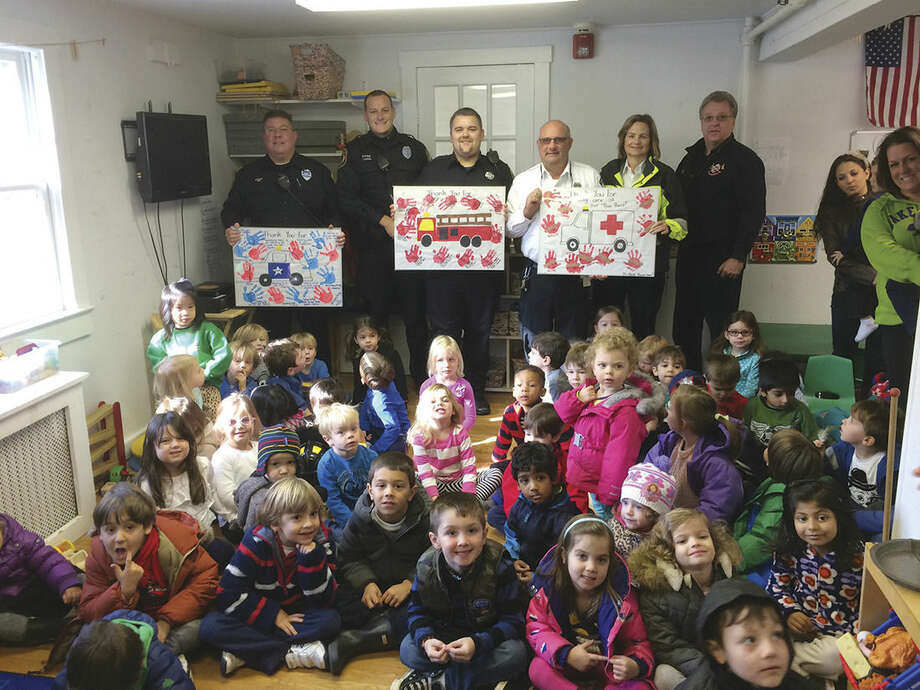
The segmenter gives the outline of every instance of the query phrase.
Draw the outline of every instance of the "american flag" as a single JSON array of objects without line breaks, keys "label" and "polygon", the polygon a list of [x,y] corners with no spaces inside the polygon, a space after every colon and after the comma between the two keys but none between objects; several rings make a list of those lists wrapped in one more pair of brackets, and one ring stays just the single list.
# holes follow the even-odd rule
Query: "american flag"
[{"label": "american flag", "polygon": [[920,124],[920,14],[902,18],[886,26],[880,27],[868,32],[865,38],[866,93],[867,119],[876,127],[897,127]]}]

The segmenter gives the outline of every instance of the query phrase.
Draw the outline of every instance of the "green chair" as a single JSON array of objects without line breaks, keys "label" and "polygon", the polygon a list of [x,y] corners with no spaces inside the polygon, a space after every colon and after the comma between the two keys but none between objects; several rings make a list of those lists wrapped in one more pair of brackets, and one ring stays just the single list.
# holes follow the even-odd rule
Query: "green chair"
[{"label": "green chair", "polygon": [[[855,402],[855,392],[852,361],[848,359],[832,355],[817,355],[809,357],[807,362],[804,380],[804,391],[807,405],[813,413],[833,407],[839,407],[847,412]],[[837,394],[838,398],[817,397],[818,392],[829,392]]]}]

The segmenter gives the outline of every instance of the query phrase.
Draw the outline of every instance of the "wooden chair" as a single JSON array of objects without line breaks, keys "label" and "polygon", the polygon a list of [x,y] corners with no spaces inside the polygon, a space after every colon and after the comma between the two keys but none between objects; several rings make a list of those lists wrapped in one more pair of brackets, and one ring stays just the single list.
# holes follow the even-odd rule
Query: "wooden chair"
[{"label": "wooden chair", "polygon": [[98,408],[86,416],[86,420],[89,437],[90,454],[94,478],[107,481],[112,470],[118,466],[126,467],[126,457],[120,405],[117,401],[109,405],[103,401],[98,404]]}]

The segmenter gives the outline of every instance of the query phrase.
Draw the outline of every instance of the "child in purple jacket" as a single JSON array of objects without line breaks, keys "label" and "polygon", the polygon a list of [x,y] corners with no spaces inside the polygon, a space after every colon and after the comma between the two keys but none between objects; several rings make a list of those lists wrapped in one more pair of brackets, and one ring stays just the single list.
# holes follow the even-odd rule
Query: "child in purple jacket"
[{"label": "child in purple jacket", "polygon": [[0,512],[0,644],[34,645],[54,639],[62,626],[68,609],[79,603],[82,590],[80,579],[72,566],[58,551],[47,545],[39,535],[26,529],[9,515]]}]

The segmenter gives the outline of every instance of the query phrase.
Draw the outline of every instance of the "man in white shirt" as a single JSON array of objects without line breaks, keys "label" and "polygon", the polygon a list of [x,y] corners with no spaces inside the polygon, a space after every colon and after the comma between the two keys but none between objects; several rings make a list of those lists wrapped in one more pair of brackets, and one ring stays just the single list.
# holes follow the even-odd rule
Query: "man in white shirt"
[{"label": "man in white shirt", "polygon": [[544,193],[556,189],[600,186],[598,171],[587,165],[568,160],[573,141],[569,127],[562,121],[550,120],[541,127],[537,141],[541,162],[516,176],[509,192],[507,204],[509,214],[506,227],[508,235],[513,238],[522,237],[522,251],[526,258],[519,315],[525,356],[529,352],[533,338],[539,333],[554,330],[560,332],[570,340],[581,339],[585,334],[584,310],[589,296],[580,276],[538,275],[537,264],[539,257],[539,234],[544,211]]}]

